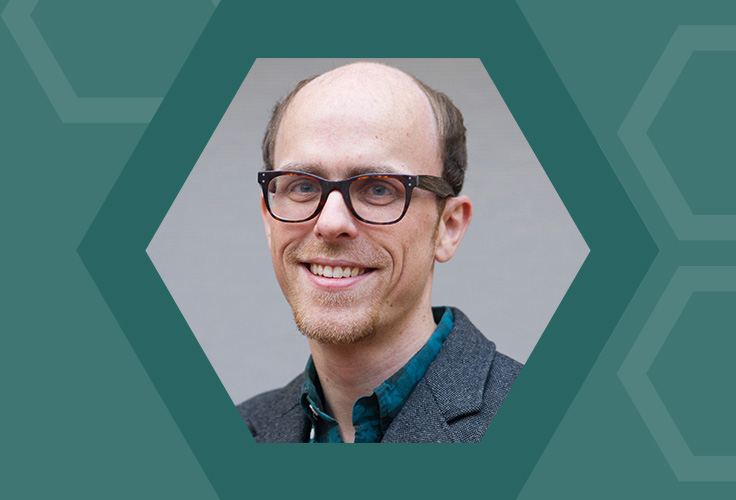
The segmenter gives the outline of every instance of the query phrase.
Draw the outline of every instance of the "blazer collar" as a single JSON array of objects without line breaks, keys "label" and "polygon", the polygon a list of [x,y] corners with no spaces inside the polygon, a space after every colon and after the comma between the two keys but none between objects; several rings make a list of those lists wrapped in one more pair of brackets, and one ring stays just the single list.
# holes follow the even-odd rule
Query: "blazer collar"
[{"label": "blazer collar", "polygon": [[256,442],[271,443],[303,443],[308,441],[310,423],[300,405],[301,391],[303,380],[303,373],[293,380],[283,389],[284,395],[271,409],[276,415],[269,425],[263,427],[255,437]]}]

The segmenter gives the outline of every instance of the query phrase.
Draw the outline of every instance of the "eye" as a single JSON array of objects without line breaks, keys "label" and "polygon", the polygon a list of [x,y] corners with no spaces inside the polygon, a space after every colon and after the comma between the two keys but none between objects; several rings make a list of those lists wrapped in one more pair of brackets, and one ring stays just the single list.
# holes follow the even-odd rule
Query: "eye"
[{"label": "eye", "polygon": [[293,191],[300,194],[309,194],[314,192],[318,189],[313,183],[301,181],[302,182],[295,182],[292,188]]},{"label": "eye", "polygon": [[359,180],[353,187],[355,194],[351,195],[361,203],[373,205],[387,205],[403,199],[405,193],[402,183],[396,179],[385,177],[370,177]]},{"label": "eye", "polygon": [[283,176],[288,178],[284,179],[278,184],[276,196],[283,196],[294,202],[307,202],[319,197],[321,192],[321,188],[318,182],[311,178],[295,176]]},{"label": "eye", "polygon": [[388,195],[389,193],[387,186],[379,184],[375,184],[369,187],[370,191],[370,194],[374,196],[381,197]]}]

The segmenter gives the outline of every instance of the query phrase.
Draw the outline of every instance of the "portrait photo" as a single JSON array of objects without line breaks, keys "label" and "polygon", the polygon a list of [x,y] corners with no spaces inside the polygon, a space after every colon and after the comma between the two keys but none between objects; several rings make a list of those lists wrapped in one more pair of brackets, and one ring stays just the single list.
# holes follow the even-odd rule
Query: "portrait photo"
[{"label": "portrait photo", "polygon": [[[531,354],[588,253],[588,247],[479,59],[257,59],[148,247],[149,256],[222,383],[259,442],[478,442]],[[358,388],[363,373],[372,382]]]}]

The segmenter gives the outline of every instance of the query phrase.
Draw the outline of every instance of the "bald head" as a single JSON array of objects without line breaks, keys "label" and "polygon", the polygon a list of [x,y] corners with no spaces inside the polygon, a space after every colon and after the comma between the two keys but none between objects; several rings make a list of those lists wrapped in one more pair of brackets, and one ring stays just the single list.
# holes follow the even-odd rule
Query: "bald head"
[{"label": "bald head", "polygon": [[[405,166],[390,164],[388,158],[398,158],[402,152],[416,154],[424,167],[432,170],[425,173],[441,176],[441,164],[436,121],[428,99],[411,77],[393,68],[373,63],[356,63],[336,69],[312,80],[295,95],[284,115],[277,131],[274,155],[275,166],[293,165],[294,158],[285,158],[282,153],[290,148],[284,147],[296,140],[310,148],[300,160],[312,159],[316,164],[326,151],[343,151],[343,159],[356,164],[370,156],[377,165],[362,165],[366,167],[387,167],[398,170]],[[386,158],[374,154],[379,145],[384,150]]]},{"label": "bald head", "polygon": [[313,78],[304,86],[302,94],[306,94],[319,88],[328,89],[338,94],[341,90],[351,93],[361,91],[373,94],[375,99],[385,98],[390,99],[399,97],[403,94],[407,96],[413,95],[420,100],[428,101],[413,77],[398,69],[384,64],[372,62],[356,62],[335,69]]},{"label": "bald head", "polygon": [[413,78],[398,69],[377,63],[360,62],[340,67],[317,77],[304,86],[295,97],[289,108],[296,108],[311,100],[322,105],[344,106],[360,100],[364,105],[364,111],[375,114],[385,113],[390,115],[414,113],[418,119],[425,121],[424,125],[430,132],[437,133],[436,121],[429,100]]}]

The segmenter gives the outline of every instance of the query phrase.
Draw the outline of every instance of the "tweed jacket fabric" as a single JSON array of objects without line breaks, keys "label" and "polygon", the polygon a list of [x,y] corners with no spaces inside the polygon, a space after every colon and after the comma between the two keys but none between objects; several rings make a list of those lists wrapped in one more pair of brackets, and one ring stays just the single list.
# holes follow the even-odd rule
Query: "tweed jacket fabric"
[{"label": "tweed jacket fabric", "polygon": [[[497,351],[494,344],[481,333],[459,309],[452,308],[455,317],[454,326],[435,359],[385,433],[382,442],[479,442],[484,434],[519,373],[523,365]],[[303,373],[283,388],[267,392],[254,397],[236,406],[257,442],[308,442],[311,424],[300,404],[301,390],[304,378]]]}]

